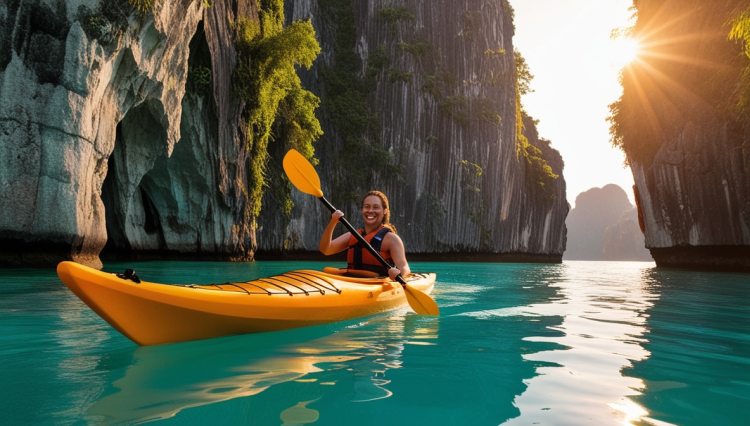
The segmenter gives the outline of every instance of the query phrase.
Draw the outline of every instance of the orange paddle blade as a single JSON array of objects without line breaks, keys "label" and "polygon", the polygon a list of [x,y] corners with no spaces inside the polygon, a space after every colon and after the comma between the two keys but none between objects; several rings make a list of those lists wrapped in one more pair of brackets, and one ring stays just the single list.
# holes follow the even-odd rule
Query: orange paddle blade
[{"label": "orange paddle blade", "polygon": [[296,188],[302,192],[319,198],[324,196],[321,188],[320,179],[312,164],[300,153],[294,149],[290,149],[285,156],[283,160],[283,168],[289,180]]}]

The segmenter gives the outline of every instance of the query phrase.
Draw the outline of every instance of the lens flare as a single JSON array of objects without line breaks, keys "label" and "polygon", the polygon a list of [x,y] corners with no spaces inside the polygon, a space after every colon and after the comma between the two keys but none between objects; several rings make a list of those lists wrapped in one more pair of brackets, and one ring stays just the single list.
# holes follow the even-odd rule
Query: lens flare
[{"label": "lens flare", "polygon": [[609,51],[609,60],[611,65],[616,68],[620,69],[637,60],[641,51],[641,47],[639,41],[633,38],[627,37],[620,37],[611,40],[611,47]]}]

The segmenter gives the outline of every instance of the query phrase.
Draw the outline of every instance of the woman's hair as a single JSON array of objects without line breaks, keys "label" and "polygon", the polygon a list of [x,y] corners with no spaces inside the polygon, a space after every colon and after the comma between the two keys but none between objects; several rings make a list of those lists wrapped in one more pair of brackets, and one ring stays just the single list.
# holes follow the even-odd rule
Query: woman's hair
[{"label": "woman's hair", "polygon": [[360,208],[362,208],[364,204],[365,199],[370,196],[375,196],[379,198],[383,206],[384,210],[384,218],[382,224],[385,227],[389,228],[393,233],[397,233],[396,228],[393,224],[390,223],[390,207],[389,202],[387,196],[383,192],[375,190],[371,190],[364,195],[362,199],[360,204]]}]

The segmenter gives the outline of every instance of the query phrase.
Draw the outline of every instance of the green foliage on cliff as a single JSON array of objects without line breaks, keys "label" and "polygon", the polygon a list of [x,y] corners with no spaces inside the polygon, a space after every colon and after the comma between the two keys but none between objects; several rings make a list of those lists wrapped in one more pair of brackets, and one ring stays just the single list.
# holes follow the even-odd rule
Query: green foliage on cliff
[{"label": "green foliage on cliff", "polygon": [[413,72],[409,72],[394,70],[389,70],[389,82],[409,82],[413,76]]},{"label": "green foliage on cliff", "polygon": [[268,144],[275,136],[274,129],[284,136],[284,142],[310,158],[313,152],[312,143],[323,134],[314,112],[319,103],[318,97],[303,88],[295,67],[299,65],[309,68],[321,50],[310,21],[297,21],[284,28],[283,0],[260,0],[259,21],[243,18],[238,20],[236,27],[238,60],[233,80],[235,92],[245,103],[244,115],[248,125],[248,150],[250,154],[248,195],[252,208],[252,221],[259,215],[265,181],[264,174],[268,156]]},{"label": "green foliage on cliff", "polygon": [[463,190],[477,193],[481,192],[481,177],[484,173],[484,171],[480,164],[467,160],[463,159],[458,161],[460,168],[462,171],[462,180],[464,184]]},{"label": "green foliage on cliff", "polygon": [[404,7],[383,7],[378,12],[378,17],[384,21],[389,24],[394,24],[400,21],[413,21],[415,17],[414,13],[408,9]]},{"label": "green foliage on cliff", "polygon": [[611,105],[609,118],[611,143],[625,152],[629,162],[650,163],[664,141],[676,140],[690,127],[692,133],[703,134],[731,132],[727,137],[740,143],[743,137],[732,134],[739,129],[750,130],[747,117],[750,94],[750,73],[748,69],[747,44],[743,45],[734,40],[747,41],[750,27],[747,0],[731,0],[720,2],[708,2],[700,0],[643,0],[635,3],[636,21],[630,32],[646,49],[639,60],[626,67],[621,76],[623,95]]},{"label": "green foliage on cliff", "polygon": [[403,51],[411,54],[416,57],[422,57],[426,55],[431,49],[431,45],[424,41],[416,41],[412,42],[402,42],[398,43],[398,48]]},{"label": "green foliage on cliff", "polygon": [[115,1],[100,4],[96,10],[91,9],[85,5],[80,5],[77,10],[77,19],[89,39],[97,39],[101,45],[107,47],[120,37],[124,32],[128,25],[128,21],[129,17],[135,10],[133,6],[129,1],[123,0],[113,0]]},{"label": "green foliage on cliff", "polygon": [[387,67],[390,61],[385,51],[381,46],[372,52],[369,56],[367,62],[367,66],[365,78],[365,82],[373,82],[378,74]]},{"label": "green foliage on cliff", "polygon": [[515,68],[515,73],[516,91],[520,102],[520,97],[531,92],[530,84],[534,77],[531,72],[527,62],[520,52],[516,51],[514,52]]},{"label": "green foliage on cliff", "polygon": [[477,114],[480,119],[486,122],[491,124],[500,125],[502,121],[502,117],[496,108],[492,100],[488,98],[483,97],[476,101],[476,108],[478,112]]},{"label": "green foliage on cliff", "polygon": [[460,88],[456,77],[445,71],[441,71],[435,74],[426,74],[421,90],[433,97],[440,112],[447,115],[460,126],[467,126],[473,121],[481,121],[495,125],[500,125],[502,117],[494,100],[486,97],[475,97],[469,96]]},{"label": "green foliage on cliff", "polygon": [[467,10],[463,12],[462,19],[462,29],[459,36],[464,38],[468,40],[472,40],[475,36],[477,32],[482,26],[482,20],[484,13],[480,10]]},{"label": "green foliage on cliff", "polygon": [[140,15],[144,15],[152,11],[154,8],[156,0],[128,0],[128,2]]},{"label": "green foliage on cliff", "polygon": [[467,126],[470,121],[469,107],[470,101],[466,95],[460,94],[456,95],[440,96],[436,98],[438,110],[443,113],[447,114],[457,123],[462,126]]},{"label": "green foliage on cliff", "polygon": [[747,57],[750,58],[750,9],[747,9],[739,14],[737,17],[732,20],[732,26],[728,36],[732,40],[739,40],[744,42],[744,52]]},{"label": "green foliage on cliff", "polygon": [[[737,17],[732,20],[729,36],[730,40],[734,40],[741,41],[744,46],[744,53],[749,60],[750,58],[750,8],[739,13]],[[745,67],[740,78],[741,79],[738,90],[737,108],[740,115],[747,115],[750,111],[750,62]]]},{"label": "green foliage on cliff", "polygon": [[[392,178],[398,176],[399,170],[394,163],[393,157],[380,143],[377,136],[377,116],[368,105],[368,99],[373,93],[376,86],[376,78],[384,69],[389,61],[383,49],[375,49],[370,55],[364,75],[361,75],[362,65],[360,58],[356,52],[356,31],[352,0],[321,0],[319,4],[324,17],[334,28],[333,64],[322,67],[321,73],[326,95],[323,100],[337,137],[342,144],[335,173],[333,177],[333,190],[337,193],[337,198],[352,202],[358,202],[361,193],[369,189],[373,173]],[[381,15],[385,19],[408,19],[409,15],[400,10]],[[408,79],[407,75],[394,71],[392,77],[396,82]]]},{"label": "green foliage on cliff", "polygon": [[187,84],[191,89],[191,90],[197,93],[205,95],[209,93],[210,91],[212,80],[212,73],[210,68],[205,66],[189,67],[188,74]]},{"label": "green foliage on cliff", "polygon": [[533,122],[523,109],[521,103],[521,96],[530,92],[530,83],[533,78],[527,63],[521,54],[518,51],[514,52],[515,57],[516,111],[516,154],[523,157],[526,162],[526,170],[527,174],[537,186],[548,192],[553,181],[559,178],[545,159],[541,150],[530,142],[527,136],[524,122]]},{"label": "green foliage on cliff", "polygon": [[497,47],[499,48],[493,49],[487,48],[484,53],[486,57],[491,58],[495,57],[498,58],[502,58],[506,53],[505,49],[501,47]]}]

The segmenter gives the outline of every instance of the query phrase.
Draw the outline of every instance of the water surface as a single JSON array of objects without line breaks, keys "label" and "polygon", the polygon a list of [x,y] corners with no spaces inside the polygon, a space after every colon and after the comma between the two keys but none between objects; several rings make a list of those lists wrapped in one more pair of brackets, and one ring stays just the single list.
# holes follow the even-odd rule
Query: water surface
[{"label": "water surface", "polygon": [[[502,424],[745,424],[750,410],[750,274],[706,273],[655,269],[650,262],[569,262],[561,264],[413,263],[413,270],[438,272],[435,296],[443,314],[438,318],[417,316],[406,309],[352,321],[294,330],[139,348],[93,313],[58,281],[52,270],[0,269],[0,407],[4,424],[96,424],[156,422],[180,424],[434,424],[491,425]],[[172,283],[204,283],[251,279],[296,269],[324,266],[313,262],[198,263],[186,262],[107,263],[104,270],[119,271],[132,266],[144,280]]]}]

